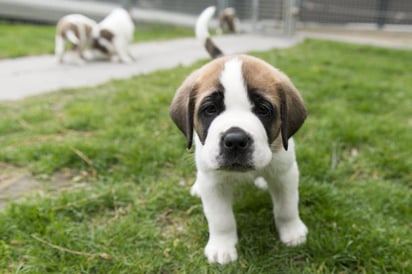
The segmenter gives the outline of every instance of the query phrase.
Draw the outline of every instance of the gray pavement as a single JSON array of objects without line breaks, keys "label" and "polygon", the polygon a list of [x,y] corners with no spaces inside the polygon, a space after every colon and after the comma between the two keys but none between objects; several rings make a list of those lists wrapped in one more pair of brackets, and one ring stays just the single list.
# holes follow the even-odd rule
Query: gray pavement
[{"label": "gray pavement", "polygon": [[[189,65],[201,59],[209,58],[203,46],[194,38],[188,38],[168,41],[142,43],[131,45],[131,52],[136,57],[136,62],[129,64],[114,63],[99,61],[87,63],[81,66],[70,64],[58,64],[52,55],[37,56],[0,60],[0,78],[3,86],[0,92],[0,101],[16,100],[35,95],[67,88],[74,88],[88,86],[94,86],[115,79],[125,79],[132,76],[175,67],[179,65]],[[215,36],[213,39],[226,54],[241,53],[252,51],[262,51],[274,48],[284,48],[292,46],[306,38],[311,38],[331,40],[354,43],[405,49],[412,49],[412,32],[401,33],[376,31],[372,32],[333,30],[326,31],[323,29],[318,31],[310,30],[304,30],[294,37],[290,38],[279,36],[245,34],[235,35]]]},{"label": "gray pavement", "polygon": [[[181,65],[189,65],[201,59],[208,58],[206,51],[200,43],[194,38],[188,38],[169,41],[141,43],[131,46],[131,51],[137,61],[131,64],[103,62],[92,62],[82,65],[58,64],[53,55],[48,55],[0,60],[0,77],[2,84],[0,95],[0,101],[21,99],[25,97],[66,88],[72,88],[97,85],[113,79],[124,79],[135,75],[147,73],[157,70],[171,68]],[[243,53],[250,51],[261,51],[276,48],[283,48],[292,46],[301,40],[300,38],[289,38],[252,35],[228,35],[213,38],[226,54]]]}]

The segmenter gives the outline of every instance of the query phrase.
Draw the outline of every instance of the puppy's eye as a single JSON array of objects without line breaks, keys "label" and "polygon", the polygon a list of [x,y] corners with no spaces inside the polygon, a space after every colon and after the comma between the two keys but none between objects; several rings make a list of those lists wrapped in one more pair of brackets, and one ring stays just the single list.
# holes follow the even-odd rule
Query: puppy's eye
[{"label": "puppy's eye", "polygon": [[218,91],[216,91],[206,98],[203,101],[200,106],[199,110],[199,114],[200,114],[206,118],[213,118],[220,114],[224,109],[223,100],[223,93]]},{"label": "puppy's eye", "polygon": [[272,115],[272,108],[268,103],[265,102],[255,105],[254,110],[253,108],[254,113],[260,116],[265,117]]},{"label": "puppy's eye", "polygon": [[212,116],[216,115],[218,113],[218,109],[216,105],[212,104],[209,104],[205,105],[202,109],[202,111],[205,115]]}]

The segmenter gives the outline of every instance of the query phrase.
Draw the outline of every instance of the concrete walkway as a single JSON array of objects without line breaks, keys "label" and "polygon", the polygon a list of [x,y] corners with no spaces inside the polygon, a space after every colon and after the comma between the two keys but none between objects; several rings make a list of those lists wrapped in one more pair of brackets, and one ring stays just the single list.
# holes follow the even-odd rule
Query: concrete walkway
[{"label": "concrete walkway", "polygon": [[[150,72],[161,69],[173,68],[179,65],[189,65],[200,59],[208,58],[206,51],[200,43],[193,38],[159,42],[140,43],[131,46],[131,52],[136,58],[136,62],[129,64],[102,62],[92,62],[79,66],[67,64],[58,64],[53,55],[48,55],[0,60],[0,77],[2,84],[0,95],[0,101],[21,99],[25,97],[66,88],[72,88],[96,85],[114,79],[124,79],[136,75]],[[288,38],[251,35],[228,35],[214,38],[216,42],[226,54],[268,50],[274,48],[283,48],[292,46],[301,40],[300,38]]]},{"label": "concrete walkway", "polygon": [[[179,65],[189,65],[201,59],[209,58],[203,46],[194,38],[188,38],[168,41],[140,43],[131,46],[131,52],[136,58],[136,62],[129,64],[102,62],[92,62],[79,66],[67,64],[58,64],[53,55],[47,55],[0,60],[0,78],[3,86],[0,92],[0,101],[16,100],[31,96],[66,88],[73,88],[97,85],[115,79],[125,79],[137,75],[151,72],[161,69],[173,68]],[[293,38],[288,38],[280,36],[267,36],[249,34],[217,36],[213,39],[226,54],[268,50],[274,48],[284,48],[292,46],[306,38],[312,38],[395,48],[412,49],[412,32],[400,33],[395,32],[369,31],[328,30],[322,29],[317,31],[311,30],[304,30],[298,35]]]}]

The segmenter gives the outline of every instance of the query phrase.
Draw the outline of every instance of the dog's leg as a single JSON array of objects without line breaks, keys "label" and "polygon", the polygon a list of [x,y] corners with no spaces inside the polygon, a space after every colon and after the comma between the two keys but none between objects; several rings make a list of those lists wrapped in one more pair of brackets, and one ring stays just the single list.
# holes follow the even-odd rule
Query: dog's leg
[{"label": "dog's leg", "polygon": [[298,193],[298,185],[299,175],[297,163],[294,162],[290,169],[279,176],[275,181],[271,180],[267,180],[270,193],[273,201],[276,226],[281,240],[285,244],[289,246],[294,246],[305,243],[308,231],[305,225],[301,220],[299,216],[298,207],[299,194]]},{"label": "dog's leg", "polygon": [[64,38],[60,35],[56,35],[55,38],[55,55],[57,59],[58,62],[61,63],[63,59],[64,49]]},{"label": "dog's leg", "polygon": [[79,31],[79,37],[78,54],[80,59],[86,60],[85,55],[84,57],[84,52],[87,42],[86,31],[86,27],[84,24],[80,24],[78,29]]},{"label": "dog's leg", "polygon": [[78,45],[73,44],[72,47],[72,52],[74,57],[73,60],[74,64],[78,65],[82,65],[86,62],[82,59],[81,47],[82,46]]},{"label": "dog's leg", "polygon": [[203,177],[198,175],[196,185],[201,197],[204,211],[208,222],[209,230],[209,239],[205,249],[205,254],[210,263],[216,263],[225,264],[236,260],[237,256],[236,245],[238,240],[237,235],[235,217],[232,209],[233,189],[232,184],[226,182],[222,183],[211,182],[208,176]]},{"label": "dog's leg", "polygon": [[113,42],[114,47],[117,54],[121,62],[128,63],[134,62],[133,61],[133,59],[129,55],[128,46],[127,42],[121,39],[117,38],[117,39],[115,38]]}]

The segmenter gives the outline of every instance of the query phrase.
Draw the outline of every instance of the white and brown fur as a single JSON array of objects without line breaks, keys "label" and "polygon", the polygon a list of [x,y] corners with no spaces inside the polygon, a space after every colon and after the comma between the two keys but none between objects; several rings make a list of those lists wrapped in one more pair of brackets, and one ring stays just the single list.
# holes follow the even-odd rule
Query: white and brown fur
[{"label": "white and brown fur", "polygon": [[62,62],[66,51],[66,43],[70,44],[69,46],[74,53],[74,59],[70,60],[78,63],[82,63],[86,59],[85,54],[85,50],[91,46],[92,42],[92,30],[97,25],[95,21],[83,15],[79,14],[71,14],[63,17],[59,20],[56,27],[55,44],[55,54],[58,62]]},{"label": "white and brown fur", "polygon": [[219,26],[218,33],[238,33],[239,29],[239,20],[237,16],[236,11],[233,7],[229,7],[224,9],[220,12],[219,19]]},{"label": "white and brown fur", "polygon": [[298,188],[299,174],[292,137],[302,125],[306,117],[306,108],[297,89],[286,75],[263,60],[247,55],[238,55],[224,56],[209,37],[207,25],[215,11],[214,7],[209,7],[199,16],[196,27],[196,35],[203,43],[214,60],[190,74],[178,89],[173,99],[170,109],[171,118],[186,137],[188,149],[192,146],[193,138],[195,143],[195,158],[197,170],[196,181],[191,190],[192,194],[201,198],[209,229],[209,239],[205,249],[205,254],[209,262],[224,264],[237,260],[236,244],[238,240],[235,218],[232,210],[233,188],[240,182],[265,182],[272,198],[276,227],[281,241],[291,247],[305,242],[308,230],[300,218],[298,210]]},{"label": "white and brown fur", "polygon": [[93,30],[93,47],[107,56],[111,60],[129,63],[135,60],[129,49],[129,45],[132,41],[135,27],[132,19],[129,13],[124,9],[120,8],[116,8],[100,22],[98,24]]}]

